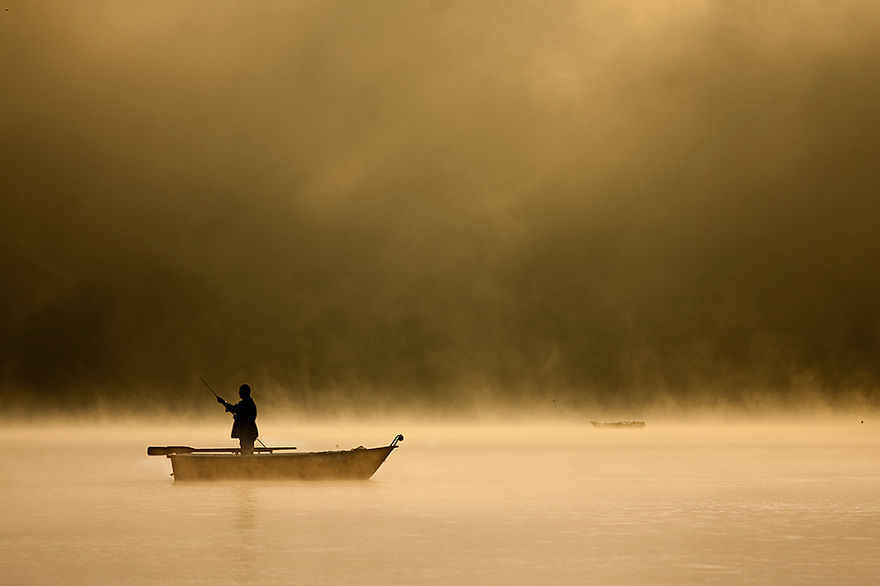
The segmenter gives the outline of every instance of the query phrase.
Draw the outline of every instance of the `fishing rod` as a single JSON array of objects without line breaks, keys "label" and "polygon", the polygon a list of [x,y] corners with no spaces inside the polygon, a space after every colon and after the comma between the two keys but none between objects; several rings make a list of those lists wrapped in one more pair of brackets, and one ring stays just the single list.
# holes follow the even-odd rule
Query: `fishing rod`
[{"label": "fishing rod", "polygon": [[192,369],[192,370],[196,375],[212,393],[215,397],[219,399],[220,398],[217,394],[202,376],[193,368]]},{"label": "fishing rod", "polygon": [[[217,399],[221,399],[205,379],[193,368],[192,370],[196,375],[203,383],[212,393]],[[260,445],[271,453],[272,449],[269,448],[258,438],[255,439],[260,443]]]}]

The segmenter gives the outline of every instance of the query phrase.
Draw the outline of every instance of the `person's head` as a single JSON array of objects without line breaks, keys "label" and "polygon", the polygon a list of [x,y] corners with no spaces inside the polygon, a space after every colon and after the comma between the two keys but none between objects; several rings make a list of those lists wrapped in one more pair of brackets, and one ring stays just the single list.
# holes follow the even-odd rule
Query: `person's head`
[{"label": "person's head", "polygon": [[242,384],[239,389],[239,395],[241,399],[249,398],[251,395],[251,389],[249,385],[247,384]]}]

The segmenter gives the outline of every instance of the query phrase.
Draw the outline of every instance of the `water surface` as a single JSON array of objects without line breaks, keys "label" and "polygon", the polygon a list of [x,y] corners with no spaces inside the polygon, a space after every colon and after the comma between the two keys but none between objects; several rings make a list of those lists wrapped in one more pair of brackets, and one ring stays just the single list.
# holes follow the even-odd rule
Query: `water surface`
[{"label": "water surface", "polygon": [[5,489],[0,521],[0,564],[3,583],[186,583],[481,584],[876,584],[880,571],[880,427],[850,419],[821,422],[742,424],[650,424],[642,430],[596,429],[581,423],[448,424],[394,421],[380,424],[260,425],[271,442],[315,450],[383,445],[401,431],[407,438],[369,482],[174,483],[168,459],[144,456],[147,444],[230,445],[224,429],[183,425],[38,425],[4,430],[0,467]]}]

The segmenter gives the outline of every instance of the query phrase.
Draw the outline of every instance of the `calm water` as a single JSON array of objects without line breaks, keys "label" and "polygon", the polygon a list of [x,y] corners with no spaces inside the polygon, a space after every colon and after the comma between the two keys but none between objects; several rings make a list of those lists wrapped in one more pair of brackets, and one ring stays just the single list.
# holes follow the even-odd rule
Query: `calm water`
[{"label": "calm water", "polygon": [[880,584],[880,425],[844,419],[831,422],[772,425],[650,425],[642,430],[595,430],[587,424],[455,425],[389,422],[374,426],[335,424],[310,427],[261,423],[265,441],[278,445],[291,442],[305,450],[383,445],[401,431],[407,439],[368,483],[173,483],[167,459],[145,457],[147,444],[228,445],[225,426],[211,429],[173,424],[160,426],[60,426],[7,429],[0,434],[4,505],[0,513],[0,584],[298,583],[313,584]]}]

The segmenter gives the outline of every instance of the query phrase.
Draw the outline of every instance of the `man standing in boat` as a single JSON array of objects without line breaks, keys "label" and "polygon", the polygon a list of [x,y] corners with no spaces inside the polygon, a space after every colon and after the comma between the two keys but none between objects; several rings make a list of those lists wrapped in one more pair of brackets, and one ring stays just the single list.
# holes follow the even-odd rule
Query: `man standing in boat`
[{"label": "man standing in boat", "polygon": [[248,384],[242,384],[239,389],[240,401],[234,405],[227,402],[222,398],[218,396],[217,401],[224,406],[226,411],[233,413],[234,418],[231,437],[239,439],[242,455],[252,455],[254,450],[254,443],[258,436],[258,430],[255,421],[257,414],[257,408],[251,396],[251,390]]}]

